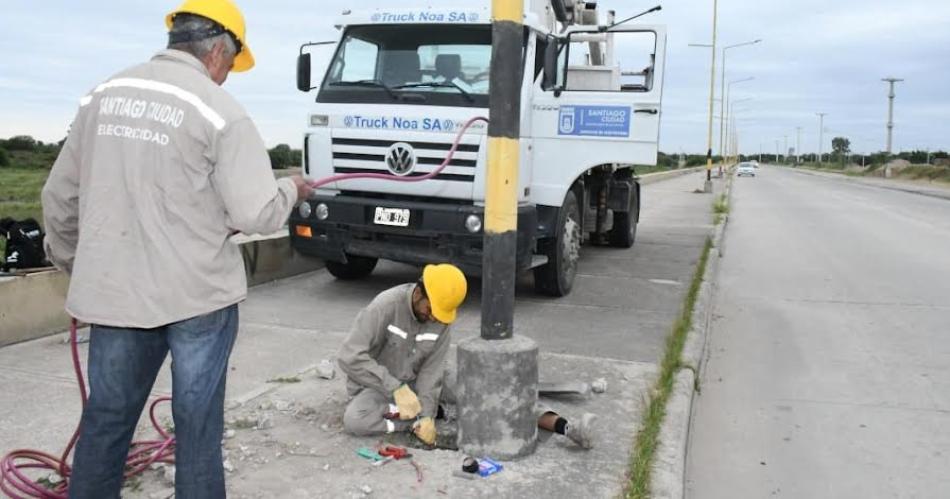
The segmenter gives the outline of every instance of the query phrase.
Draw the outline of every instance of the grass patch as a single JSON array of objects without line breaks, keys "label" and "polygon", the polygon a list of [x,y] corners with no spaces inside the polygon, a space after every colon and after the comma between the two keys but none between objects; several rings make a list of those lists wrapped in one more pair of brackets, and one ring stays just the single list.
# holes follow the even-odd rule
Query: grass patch
[{"label": "grass patch", "polygon": [[702,283],[710,252],[713,245],[711,238],[707,238],[699,263],[694,274],[680,315],[674,323],[671,332],[666,340],[665,351],[660,367],[660,372],[655,386],[652,391],[644,417],[643,426],[636,436],[634,451],[630,465],[630,475],[625,497],[632,499],[647,499],[650,495],[653,462],[659,440],[659,432],[666,413],[666,406],[672,391],[675,374],[682,366],[681,355],[688,333],[692,326],[692,313]]},{"label": "grass patch", "polygon": [[725,193],[723,193],[714,201],[713,208],[713,217],[714,225],[719,225],[722,221],[724,217],[729,211],[729,206],[727,198]]}]

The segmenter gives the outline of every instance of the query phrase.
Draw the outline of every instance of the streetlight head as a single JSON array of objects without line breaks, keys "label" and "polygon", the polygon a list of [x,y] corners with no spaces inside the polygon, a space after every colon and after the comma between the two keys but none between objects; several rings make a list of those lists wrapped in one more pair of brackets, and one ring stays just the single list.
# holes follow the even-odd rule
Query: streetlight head
[{"label": "streetlight head", "polygon": [[752,42],[754,43],[758,43],[762,42],[762,39],[757,39]]}]

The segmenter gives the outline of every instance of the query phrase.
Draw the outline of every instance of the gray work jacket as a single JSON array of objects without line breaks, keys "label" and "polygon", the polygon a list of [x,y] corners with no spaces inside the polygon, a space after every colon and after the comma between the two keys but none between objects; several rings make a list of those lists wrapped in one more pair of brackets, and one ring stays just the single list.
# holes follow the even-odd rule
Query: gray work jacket
[{"label": "gray work jacket", "polygon": [[119,73],[82,98],[77,116],[42,193],[48,258],[58,267],[72,274],[65,308],[72,316],[89,323],[118,327],[153,328],[212,312],[243,300],[246,296],[246,276],[239,247],[229,239],[235,233],[271,233],[283,227],[297,199],[296,189],[291,179],[275,180],[264,142],[243,107],[214,81],[200,60],[180,50],[163,50],[146,63]]},{"label": "gray work jacket", "polygon": [[347,376],[347,389],[351,396],[365,388],[373,389],[389,396],[402,384],[408,384],[413,387],[422,405],[421,416],[436,417],[441,390],[446,358],[450,343],[449,326],[435,322],[421,323],[413,316],[411,300],[415,282],[395,287],[381,293],[365,308],[359,313],[338,355],[338,362],[342,370]]}]

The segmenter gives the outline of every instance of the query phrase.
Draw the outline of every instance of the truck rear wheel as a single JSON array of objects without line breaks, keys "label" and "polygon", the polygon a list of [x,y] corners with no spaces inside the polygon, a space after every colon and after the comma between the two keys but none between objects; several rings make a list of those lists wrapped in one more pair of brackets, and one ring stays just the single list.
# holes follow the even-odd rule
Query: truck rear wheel
[{"label": "truck rear wheel", "polygon": [[347,263],[331,261],[325,261],[326,267],[330,274],[341,280],[353,280],[360,279],[369,275],[375,268],[378,262],[377,258],[346,254]]},{"label": "truck rear wheel", "polygon": [[568,191],[563,204],[558,214],[558,221],[556,237],[545,245],[544,252],[548,259],[548,263],[534,269],[535,290],[539,293],[560,298],[570,293],[575,279],[583,235],[581,224],[580,212],[576,196],[573,191]]},{"label": "truck rear wheel", "polygon": [[629,248],[633,246],[635,242],[639,209],[639,204],[635,188],[630,195],[630,205],[627,212],[614,212],[613,217],[613,226],[609,235],[610,244],[615,247],[622,248]]}]

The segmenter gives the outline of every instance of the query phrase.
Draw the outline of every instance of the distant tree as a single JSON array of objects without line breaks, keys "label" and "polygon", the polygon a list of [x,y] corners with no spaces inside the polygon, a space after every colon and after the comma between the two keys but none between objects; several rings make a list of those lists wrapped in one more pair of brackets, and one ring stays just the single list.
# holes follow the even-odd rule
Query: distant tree
[{"label": "distant tree", "polygon": [[834,152],[838,155],[842,155],[850,153],[850,140],[844,137],[836,137],[832,139],[832,148]]},{"label": "distant tree", "polygon": [[293,149],[288,144],[279,144],[279,145],[268,151],[273,169],[281,169],[297,165],[297,155]]},{"label": "distant tree", "polygon": [[9,162],[9,157],[7,152],[4,148],[0,148],[0,167],[1,167],[9,166],[10,160]]},{"label": "distant tree", "polygon": [[5,141],[4,148],[10,151],[34,151],[37,147],[37,141],[30,136],[17,136],[9,138]]}]

